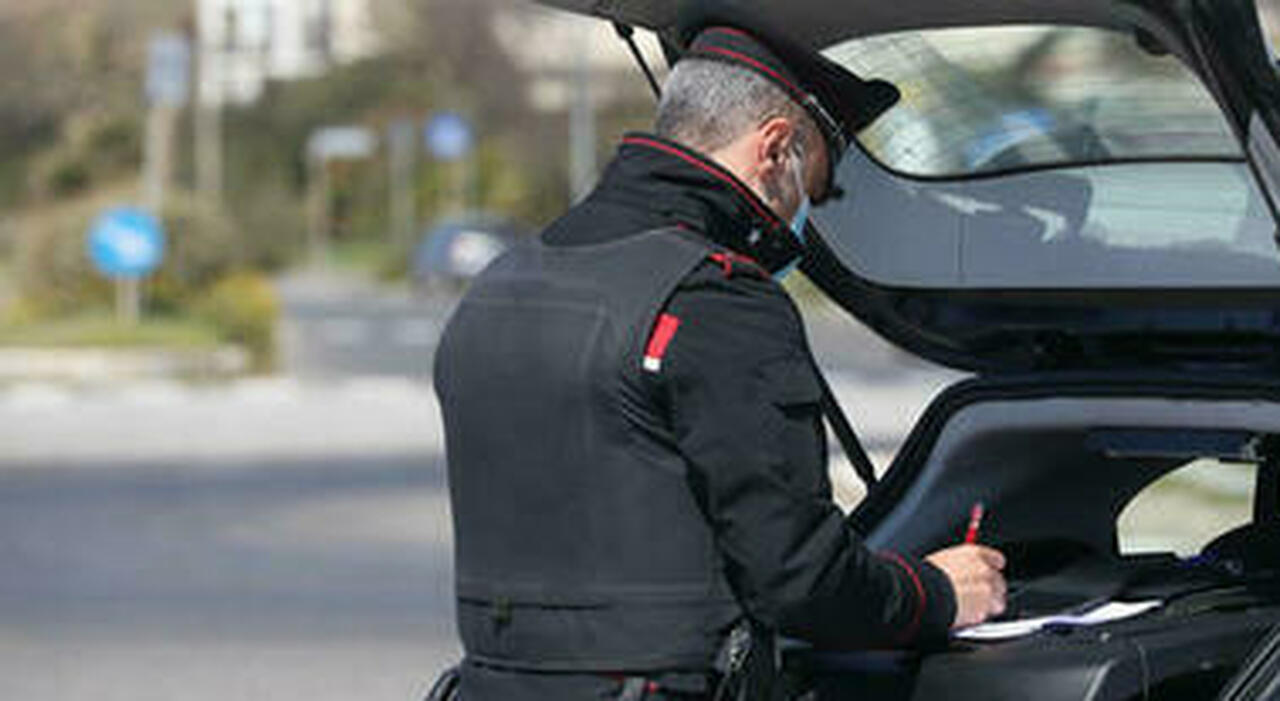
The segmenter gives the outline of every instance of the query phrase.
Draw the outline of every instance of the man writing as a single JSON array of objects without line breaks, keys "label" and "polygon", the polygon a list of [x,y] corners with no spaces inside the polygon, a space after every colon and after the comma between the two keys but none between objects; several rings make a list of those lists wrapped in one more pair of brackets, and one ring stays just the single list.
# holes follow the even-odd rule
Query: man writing
[{"label": "man writing", "polygon": [[475,283],[453,318],[438,350],[435,379],[444,414],[456,537],[458,624],[466,651],[461,694],[464,699],[710,698],[716,684],[713,663],[731,630],[746,620],[759,638],[778,634],[833,648],[912,646],[943,640],[950,628],[979,622],[1004,609],[1003,557],[992,549],[963,544],[925,557],[867,550],[831,499],[818,384],[799,314],[777,281],[803,254],[804,221],[810,205],[831,195],[833,169],[850,138],[898,99],[891,85],[865,80],[743,17],[705,15],[692,23],[684,56],[666,82],[654,133],[628,135],[594,193],[527,245],[503,257]]}]

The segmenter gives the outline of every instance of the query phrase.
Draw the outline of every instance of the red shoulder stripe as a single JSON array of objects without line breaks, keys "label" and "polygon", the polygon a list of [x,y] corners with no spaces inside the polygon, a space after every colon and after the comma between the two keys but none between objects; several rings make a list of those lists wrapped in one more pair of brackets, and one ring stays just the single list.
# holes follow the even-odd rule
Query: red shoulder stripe
[{"label": "red shoulder stripe", "polygon": [[669,345],[673,339],[680,324],[680,319],[668,313],[662,313],[658,318],[648,342],[643,359],[643,368],[650,372],[660,372],[662,362]]}]

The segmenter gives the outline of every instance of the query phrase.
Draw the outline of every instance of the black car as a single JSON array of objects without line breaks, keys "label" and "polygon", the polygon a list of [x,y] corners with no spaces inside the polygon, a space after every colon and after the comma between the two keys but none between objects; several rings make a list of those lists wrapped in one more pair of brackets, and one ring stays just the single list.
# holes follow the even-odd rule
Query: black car
[{"label": "black car", "polygon": [[[1280,84],[1255,0],[984,0],[980,2],[791,0],[750,3],[779,26],[865,76],[889,79],[904,93],[903,102],[860,136],[837,173],[846,195],[819,210],[804,271],[831,299],[893,343],[918,356],[974,374],[937,397],[852,517],[872,546],[927,553],[961,539],[974,503],[986,506],[981,538],[1009,555],[1011,620],[1048,614],[1096,613],[1107,601],[1143,604],[1110,621],[1042,620],[1018,634],[957,636],[945,649],[916,653],[789,650],[789,664],[815,684],[820,698],[1007,699],[1275,699],[1280,653],[1280,253],[1276,240],[1280,177]],[[1122,548],[1116,522],[1128,505],[1166,475],[1192,464],[1246,476],[1253,506],[1244,523],[1215,534],[1193,553]],[[552,5],[673,36],[678,0],[545,0]]]}]

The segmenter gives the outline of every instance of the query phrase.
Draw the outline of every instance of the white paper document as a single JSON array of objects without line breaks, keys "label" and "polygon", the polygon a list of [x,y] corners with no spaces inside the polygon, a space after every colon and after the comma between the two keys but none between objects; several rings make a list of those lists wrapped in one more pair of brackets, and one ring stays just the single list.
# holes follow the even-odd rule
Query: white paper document
[{"label": "white paper document", "polygon": [[1159,599],[1134,602],[1106,602],[1083,612],[1067,614],[1058,614],[1008,621],[984,623],[957,631],[952,636],[958,639],[973,641],[997,641],[1027,636],[1050,626],[1088,626],[1117,621],[1137,616],[1159,607],[1163,603]]}]

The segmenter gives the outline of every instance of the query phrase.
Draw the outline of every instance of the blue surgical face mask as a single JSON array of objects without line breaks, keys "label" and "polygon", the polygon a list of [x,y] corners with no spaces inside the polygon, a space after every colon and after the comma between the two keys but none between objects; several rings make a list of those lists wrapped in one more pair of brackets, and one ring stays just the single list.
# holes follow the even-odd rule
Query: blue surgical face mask
[{"label": "blue surgical face mask", "polygon": [[812,207],[812,202],[807,194],[803,196],[801,204],[793,218],[791,224],[792,232],[802,245],[806,243],[805,229]]},{"label": "blue surgical face mask", "polygon": [[[797,191],[801,199],[798,207],[790,223],[790,228],[794,237],[803,248],[806,244],[805,228],[812,209],[812,202],[805,187],[803,174],[804,168],[804,153],[798,146],[794,153],[794,161],[795,165],[794,170]],[[780,281],[792,272],[798,265],[800,259],[798,258],[773,274],[774,279]]]}]

